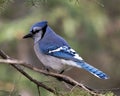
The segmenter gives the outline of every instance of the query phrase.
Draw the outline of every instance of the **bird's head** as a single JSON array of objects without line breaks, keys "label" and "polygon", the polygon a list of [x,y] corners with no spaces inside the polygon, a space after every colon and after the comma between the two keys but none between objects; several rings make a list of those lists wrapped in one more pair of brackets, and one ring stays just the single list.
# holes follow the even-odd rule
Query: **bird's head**
[{"label": "bird's head", "polygon": [[46,31],[47,25],[48,27],[47,23],[49,22],[45,21],[40,21],[42,22],[35,23],[31,28],[29,33],[23,37],[24,39],[27,38],[32,38],[36,39],[37,38],[41,39],[44,35]]}]

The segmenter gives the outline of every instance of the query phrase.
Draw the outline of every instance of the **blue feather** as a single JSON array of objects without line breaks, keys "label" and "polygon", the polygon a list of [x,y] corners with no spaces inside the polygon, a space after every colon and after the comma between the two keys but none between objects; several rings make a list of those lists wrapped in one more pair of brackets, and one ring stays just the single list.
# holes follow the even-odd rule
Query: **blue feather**
[{"label": "blue feather", "polygon": [[71,60],[76,58],[72,58],[75,56],[74,55],[72,52],[68,51],[67,47],[68,48],[69,47],[64,46],[62,47],[56,48],[60,51],[50,50],[48,53],[48,55],[50,55],[63,59]]},{"label": "blue feather", "polygon": [[[39,47],[42,52],[46,54],[48,54],[49,50],[54,50],[62,46],[66,46],[69,47],[68,43],[61,37],[54,32],[51,28],[48,28],[47,32],[45,34],[44,38],[41,39],[39,43],[38,41],[39,45]],[[48,41],[49,41],[49,42],[48,43]]]},{"label": "blue feather", "polygon": [[36,27],[41,27],[42,28],[47,25],[48,22],[46,21],[41,21],[43,22],[39,22],[35,24],[31,27],[30,32],[32,32],[33,28]]},{"label": "blue feather", "polygon": [[[41,62],[47,67],[53,68],[54,69],[58,71],[59,70],[63,70],[65,66],[63,65],[67,64],[71,66],[72,66],[85,69],[86,70],[96,76],[103,79],[107,79],[109,77],[106,74],[90,65],[85,62],[74,50],[70,48],[69,44],[60,36],[55,33],[48,25],[48,22],[46,21],[41,21],[43,22],[39,22],[33,25],[30,30],[31,33],[30,33],[27,35],[23,37],[26,38],[32,37],[34,40],[34,48],[37,55]],[[56,57],[58,58],[55,58]]]},{"label": "blue feather", "polygon": [[82,68],[94,75],[98,77],[99,78],[104,79],[108,79],[109,77],[104,73],[98,69],[90,65],[82,60],[75,58],[76,53],[77,54],[75,51],[71,51],[70,48],[70,47],[65,46],[61,47],[60,47],[53,50],[52,48],[50,49],[49,50],[46,54],[49,55],[62,59],[71,60],[77,63],[76,64],[75,66],[81,68]]},{"label": "blue feather", "polygon": [[99,78],[104,79],[108,79],[110,77],[108,76],[104,73],[98,69],[94,67],[83,61],[84,62],[77,62],[78,65],[87,71],[91,73]]},{"label": "blue feather", "polygon": [[[80,56],[79,58],[79,56],[74,50],[70,48],[69,44],[61,37],[55,33],[52,29],[48,28],[49,29],[51,30],[47,30],[47,32],[45,34],[44,38],[41,39],[39,43],[39,45],[41,52],[42,52],[47,55],[48,55],[62,59],[66,60],[70,60],[76,62],[76,65],[74,66],[81,68],[82,68],[91,73],[99,78],[104,79],[108,79],[108,76],[104,73],[96,68],[90,65],[85,62],[84,61]],[[45,24],[44,22],[43,26]],[[78,55],[77,56],[77,57],[74,56]]]}]

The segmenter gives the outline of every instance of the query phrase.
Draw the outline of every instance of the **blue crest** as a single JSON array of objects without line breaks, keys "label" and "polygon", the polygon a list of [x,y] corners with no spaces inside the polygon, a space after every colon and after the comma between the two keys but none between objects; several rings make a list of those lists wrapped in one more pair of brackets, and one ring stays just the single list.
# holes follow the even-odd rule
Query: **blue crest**
[{"label": "blue crest", "polygon": [[41,27],[42,28],[46,26],[48,22],[46,21],[40,21],[42,22],[38,22],[33,25],[30,30],[30,33],[34,27]]}]

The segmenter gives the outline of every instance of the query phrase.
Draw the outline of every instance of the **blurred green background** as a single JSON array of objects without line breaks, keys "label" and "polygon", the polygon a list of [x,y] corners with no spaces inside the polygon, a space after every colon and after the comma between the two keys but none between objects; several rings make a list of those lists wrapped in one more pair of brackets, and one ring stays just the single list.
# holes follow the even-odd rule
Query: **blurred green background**
[{"label": "blurred green background", "polygon": [[[81,69],[74,68],[70,71],[63,73],[82,83],[95,89],[107,89],[120,88],[120,1],[118,0],[0,0],[0,49],[4,50],[9,56],[17,59],[25,61],[29,63],[37,66],[41,69],[41,64],[37,58],[34,52],[33,47],[33,39],[23,40],[22,37],[29,32],[30,27],[35,23],[43,20],[47,20],[49,25],[57,33],[66,39],[72,47],[74,49],[89,63],[94,66],[100,69],[110,76],[110,79],[106,80],[102,80],[97,78],[85,71]],[[10,66],[4,64],[0,64],[0,92],[1,96],[8,96],[7,94],[13,94],[9,96],[19,96],[17,95],[23,96],[38,96],[37,87],[13,68]],[[51,81],[55,79],[35,73],[25,68],[22,68],[29,73],[35,78],[43,82],[48,82],[46,83],[52,82],[51,85],[60,90],[60,85]],[[42,88],[42,96],[53,96],[53,94],[48,93]],[[115,93],[120,95],[120,90],[114,90]]]}]

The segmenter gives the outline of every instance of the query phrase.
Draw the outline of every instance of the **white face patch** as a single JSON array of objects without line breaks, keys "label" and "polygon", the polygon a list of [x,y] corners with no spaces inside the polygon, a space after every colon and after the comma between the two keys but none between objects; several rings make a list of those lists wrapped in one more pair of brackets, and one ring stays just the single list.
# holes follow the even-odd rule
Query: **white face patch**
[{"label": "white face patch", "polygon": [[39,32],[35,34],[34,33],[33,40],[34,38],[34,43],[36,43],[40,40],[42,35],[42,31]]},{"label": "white face patch", "polygon": [[40,30],[41,30],[41,27],[33,27],[33,31]]}]

